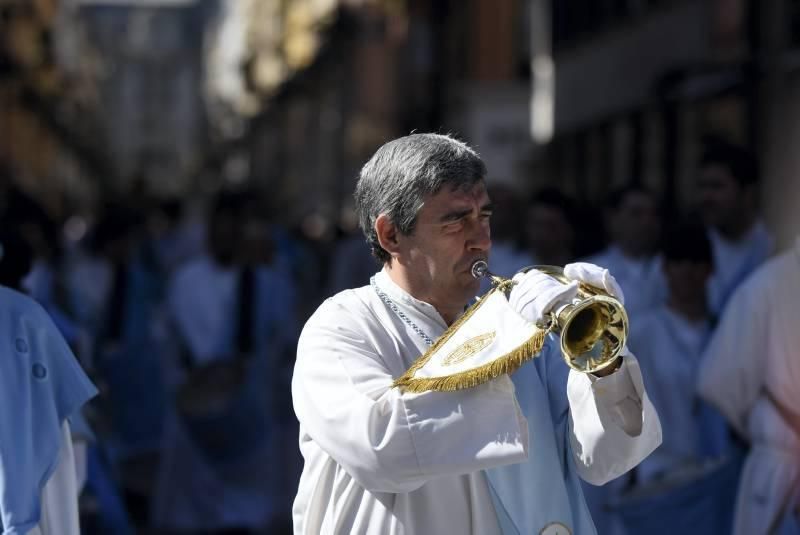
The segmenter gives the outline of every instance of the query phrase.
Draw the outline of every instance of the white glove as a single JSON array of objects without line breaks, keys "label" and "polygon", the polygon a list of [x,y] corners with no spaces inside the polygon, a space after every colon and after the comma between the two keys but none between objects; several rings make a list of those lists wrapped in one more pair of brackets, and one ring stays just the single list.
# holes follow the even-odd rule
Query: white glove
[{"label": "white glove", "polygon": [[590,263],[582,262],[567,264],[564,268],[564,275],[568,278],[574,281],[579,281],[598,288],[604,291],[624,304],[624,295],[621,288],[615,279],[608,270],[599,266]]},{"label": "white glove", "polygon": [[525,273],[519,273],[512,278],[516,283],[511,290],[508,300],[511,307],[527,320],[533,323],[538,323],[551,311],[557,309],[562,305],[569,303],[577,295],[578,283],[574,281],[566,285],[559,282],[552,277],[537,270],[533,269]]}]

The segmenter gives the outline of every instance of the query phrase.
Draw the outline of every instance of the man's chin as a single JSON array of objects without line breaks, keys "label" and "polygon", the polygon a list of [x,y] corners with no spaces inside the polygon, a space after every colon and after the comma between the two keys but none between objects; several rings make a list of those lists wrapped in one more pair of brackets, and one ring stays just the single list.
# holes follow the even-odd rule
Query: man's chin
[{"label": "man's chin", "polygon": [[465,298],[469,301],[477,295],[480,290],[480,279],[476,279],[470,275],[469,280],[465,280],[464,289]]}]

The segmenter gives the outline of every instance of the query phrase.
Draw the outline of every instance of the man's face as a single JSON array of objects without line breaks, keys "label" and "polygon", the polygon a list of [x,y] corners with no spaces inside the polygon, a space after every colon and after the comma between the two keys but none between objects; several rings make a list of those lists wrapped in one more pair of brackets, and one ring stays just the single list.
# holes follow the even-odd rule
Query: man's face
[{"label": "man's face", "polygon": [[398,255],[394,260],[402,265],[413,281],[416,297],[432,303],[453,306],[463,306],[478,293],[480,282],[471,275],[471,267],[476,259],[487,259],[491,245],[490,228],[491,205],[485,186],[482,182],[467,190],[454,190],[446,188],[427,198],[418,214],[415,229],[411,235],[398,235]]},{"label": "man's face", "polygon": [[661,225],[655,199],[646,193],[637,191],[632,191],[627,194],[620,204],[616,213],[612,214],[612,231],[614,235],[614,240],[626,250],[636,254],[645,254],[654,251],[657,245]]},{"label": "man's face", "polygon": [[703,167],[700,171],[700,176],[698,182],[698,193],[703,219],[707,225],[717,228],[729,226],[730,222],[741,216],[746,208],[746,193],[730,173],[725,166],[713,164]]},{"label": "man's face", "polygon": [[664,271],[671,296],[675,300],[681,303],[692,303],[699,299],[705,299],[706,291],[706,283],[712,272],[712,266],[708,263],[685,260],[667,260],[664,264]]}]

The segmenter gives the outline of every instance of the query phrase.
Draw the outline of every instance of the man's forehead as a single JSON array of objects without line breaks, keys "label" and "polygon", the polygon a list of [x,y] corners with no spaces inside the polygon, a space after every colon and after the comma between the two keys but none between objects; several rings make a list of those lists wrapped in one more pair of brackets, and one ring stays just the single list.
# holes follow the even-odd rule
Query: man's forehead
[{"label": "man's forehead", "polygon": [[474,184],[466,186],[452,186],[444,188],[428,198],[444,201],[457,202],[483,202],[488,201],[489,197],[485,184],[482,180]]}]

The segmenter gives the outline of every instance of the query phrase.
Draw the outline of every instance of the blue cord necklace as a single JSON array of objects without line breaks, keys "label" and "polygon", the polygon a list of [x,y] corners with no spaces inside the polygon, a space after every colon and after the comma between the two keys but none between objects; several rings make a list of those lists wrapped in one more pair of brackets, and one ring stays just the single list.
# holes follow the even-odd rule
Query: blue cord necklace
[{"label": "blue cord necklace", "polygon": [[434,344],[433,340],[418,326],[406,315],[398,307],[387,294],[382,291],[378,286],[375,280],[375,275],[370,280],[370,284],[378,296],[387,307],[391,310],[419,336],[429,347]]}]

